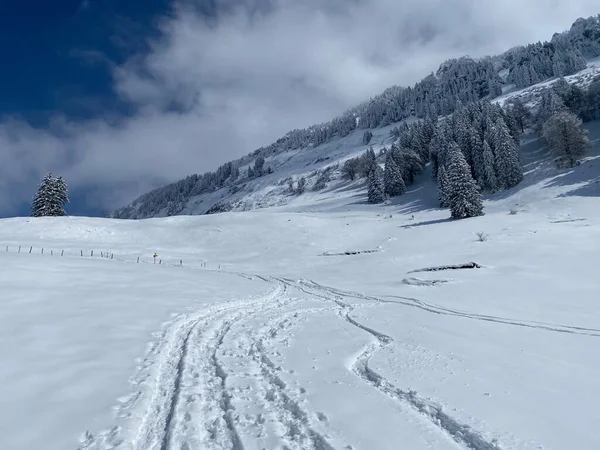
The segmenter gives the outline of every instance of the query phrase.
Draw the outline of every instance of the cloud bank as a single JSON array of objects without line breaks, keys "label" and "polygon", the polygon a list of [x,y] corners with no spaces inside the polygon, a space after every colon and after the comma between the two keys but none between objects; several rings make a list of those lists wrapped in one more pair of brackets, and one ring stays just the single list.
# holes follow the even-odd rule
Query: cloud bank
[{"label": "cloud bank", "polygon": [[323,122],[393,85],[410,85],[437,68],[443,60],[467,54],[475,57],[502,52],[510,47],[550,38],[554,32],[567,29],[577,17],[600,13],[600,9],[594,0],[539,0],[528,2],[513,0],[328,0],[230,0],[219,3],[207,0],[174,4],[173,14],[160,20],[161,37],[151,42],[149,53],[136,55],[120,66],[112,66],[114,95],[131,106],[133,114],[128,118],[100,117],[86,122],[72,121],[58,113],[49,127],[39,130],[16,118],[4,118],[0,123],[0,216],[14,213],[19,203],[30,200],[42,176],[49,170],[64,176],[73,191],[85,191],[88,207],[113,208],[124,205],[149,189],[193,173],[201,173],[277,139],[291,129]]}]

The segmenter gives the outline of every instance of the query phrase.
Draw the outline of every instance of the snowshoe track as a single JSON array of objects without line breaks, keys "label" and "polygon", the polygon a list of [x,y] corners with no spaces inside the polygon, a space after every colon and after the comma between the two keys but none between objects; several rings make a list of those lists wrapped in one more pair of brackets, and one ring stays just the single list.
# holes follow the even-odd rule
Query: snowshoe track
[{"label": "snowshoe track", "polygon": [[81,440],[79,450],[103,450],[121,448],[135,450],[167,450],[174,449],[191,450],[195,448],[244,450],[235,428],[229,394],[225,385],[226,374],[217,357],[217,352],[233,323],[253,313],[261,312],[278,306],[278,299],[284,295],[288,287],[279,282],[271,293],[258,299],[231,302],[208,307],[197,313],[179,315],[169,322],[150,349],[138,373],[131,381],[138,390],[121,400],[117,417],[123,421],[125,426],[117,426],[94,435],[87,431]]}]

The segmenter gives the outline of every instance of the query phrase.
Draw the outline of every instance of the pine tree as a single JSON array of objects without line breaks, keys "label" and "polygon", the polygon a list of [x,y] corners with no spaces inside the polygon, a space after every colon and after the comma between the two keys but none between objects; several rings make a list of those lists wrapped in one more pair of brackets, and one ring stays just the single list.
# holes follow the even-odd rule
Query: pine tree
[{"label": "pine tree", "polygon": [[448,172],[448,198],[451,211],[451,218],[458,219],[479,216],[483,215],[483,206],[481,197],[476,182],[472,178],[470,169],[462,153],[456,144],[450,150]]},{"label": "pine tree", "polygon": [[44,178],[33,200],[32,207],[32,211],[31,215],[34,217],[51,216],[65,216],[66,214],[64,207],[69,202],[67,185],[62,177],[55,177],[49,172]]},{"label": "pine tree", "polygon": [[369,174],[368,179],[368,202],[374,204],[381,203],[385,201],[385,197],[383,177],[383,172],[381,168],[378,164],[376,164]]},{"label": "pine tree", "polygon": [[553,153],[557,156],[557,160],[567,167],[574,167],[578,161],[585,153],[590,144],[586,129],[582,129],[582,121],[572,113],[564,111],[558,113],[553,116],[544,124],[543,131],[543,136]]},{"label": "pine tree", "polygon": [[392,197],[404,194],[406,190],[406,187],[401,172],[394,159],[390,151],[388,152],[385,163],[384,176],[384,191],[388,196]]},{"label": "pine tree", "polygon": [[448,175],[445,166],[443,164],[439,166],[437,174],[438,196],[438,200],[440,207],[444,208],[450,206],[449,199],[449,194],[448,187],[449,189],[448,180]]},{"label": "pine tree", "polygon": [[510,188],[520,183],[523,179],[523,169],[520,160],[518,148],[506,125],[503,120],[497,120],[492,126],[491,140],[494,150],[496,167],[496,174],[499,187]]},{"label": "pine tree", "polygon": [[491,192],[497,191],[498,186],[497,178],[496,176],[494,164],[494,156],[492,151],[488,143],[484,140],[483,149],[483,176],[480,184],[484,190]]}]

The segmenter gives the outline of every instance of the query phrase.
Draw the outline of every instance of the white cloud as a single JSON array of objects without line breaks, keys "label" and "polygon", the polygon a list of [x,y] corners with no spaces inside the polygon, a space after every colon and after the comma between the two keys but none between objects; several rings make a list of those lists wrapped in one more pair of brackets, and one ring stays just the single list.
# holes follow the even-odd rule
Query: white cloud
[{"label": "white cloud", "polygon": [[160,182],[172,181],[186,175],[213,169],[219,164],[273,141],[290,130],[326,120],[392,85],[411,85],[437,67],[443,60],[465,54],[476,56],[500,52],[512,46],[550,38],[553,33],[568,28],[577,17],[600,13],[593,0],[482,1],[474,0],[307,0],[277,0],[268,8],[255,8],[250,16],[247,8],[233,8],[209,22],[192,7],[177,7],[174,16],[162,22],[163,38],[153,43],[151,53],[137,56],[114,70],[114,93],[136,105],[136,115],[115,125],[112,120],[102,119],[76,124],[60,119],[48,130],[36,130],[21,122],[5,121],[0,126],[0,212],[10,212],[18,200],[28,199],[45,171],[61,172],[73,188],[92,188],[99,207],[117,207]]}]

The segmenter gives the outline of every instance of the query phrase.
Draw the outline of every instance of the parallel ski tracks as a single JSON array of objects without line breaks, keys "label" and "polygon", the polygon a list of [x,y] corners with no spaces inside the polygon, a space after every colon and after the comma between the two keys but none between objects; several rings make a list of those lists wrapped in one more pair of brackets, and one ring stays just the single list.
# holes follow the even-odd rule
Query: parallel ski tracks
[{"label": "parallel ski tracks", "polygon": [[[569,326],[522,321],[468,313],[438,306],[416,299],[401,297],[386,299],[327,287],[308,280],[294,280],[246,274],[236,274],[274,284],[274,290],[266,297],[217,305],[200,312],[178,316],[167,326],[150,350],[133,382],[137,391],[122,401],[119,416],[123,420],[124,428],[118,426],[94,436],[87,432],[78,450],[104,450],[113,449],[142,450],[246,450],[239,427],[248,420],[240,417],[233,404],[234,394],[228,388],[227,377],[246,378],[256,386],[254,397],[266,417],[257,417],[249,426],[258,429],[258,435],[275,437],[284,449],[305,450],[336,450],[327,433],[318,432],[313,425],[310,412],[304,410],[298,393],[290,390],[279,374],[280,369],[271,359],[267,350],[268,344],[286,324],[293,322],[300,315],[309,315],[324,309],[336,311],[343,320],[372,336],[373,340],[354,360],[351,369],[355,375],[387,397],[431,424],[461,447],[474,450],[499,450],[498,442],[484,438],[484,434],[443,411],[442,406],[412,390],[400,389],[372,368],[369,363],[375,354],[393,342],[392,338],[361,323],[351,316],[356,307],[346,299],[352,298],[380,303],[394,303],[419,308],[432,313],[453,315],[475,320],[491,321],[558,332],[600,336],[600,330]],[[325,300],[327,306],[294,310],[274,315],[258,330],[237,329],[242,320],[267,315],[281,306],[290,306],[297,300],[289,295],[292,289],[302,292],[305,298]],[[230,356],[242,362],[250,371],[245,374],[234,372],[221,362],[219,353],[226,337],[235,326],[237,334],[231,333],[238,346],[226,347]]]}]

